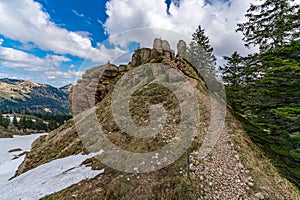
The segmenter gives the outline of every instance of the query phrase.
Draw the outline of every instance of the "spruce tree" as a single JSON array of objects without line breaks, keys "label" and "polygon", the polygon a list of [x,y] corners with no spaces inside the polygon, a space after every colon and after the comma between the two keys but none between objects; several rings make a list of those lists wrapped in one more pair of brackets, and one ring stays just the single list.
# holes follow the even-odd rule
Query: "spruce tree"
[{"label": "spruce tree", "polygon": [[15,115],[14,114],[13,121],[13,125],[16,127],[18,127],[18,121]]},{"label": "spruce tree", "polygon": [[205,35],[205,30],[201,28],[200,24],[195,32],[196,33],[193,33],[191,42],[188,49],[188,53],[187,57],[188,61],[192,63],[197,69],[198,71],[201,75],[202,76],[206,78],[215,76],[215,71],[216,59],[214,55],[213,54],[213,49],[210,44],[208,36]]},{"label": "spruce tree", "polygon": [[26,117],[24,116],[22,116],[19,121],[19,128],[23,130],[24,132],[26,129]]},{"label": "spruce tree", "polygon": [[6,129],[7,129],[10,123],[10,119],[7,115],[7,117],[4,117],[2,121],[2,126]]},{"label": "spruce tree", "polygon": [[243,73],[242,73],[244,65],[243,64],[243,57],[242,57],[235,51],[230,57],[226,56],[223,56],[224,60],[228,61],[226,62],[228,63],[224,64],[224,67],[220,67],[220,72],[222,72],[222,78],[224,82],[227,86],[235,87],[239,85],[243,80]]},{"label": "spruce tree", "polygon": [[244,23],[239,23],[236,31],[242,32],[244,36],[245,46],[250,47],[250,45],[258,45],[261,51],[265,51],[270,49],[282,47],[284,45],[290,43],[290,41],[296,39],[300,37],[300,17],[299,19],[300,12],[299,8],[300,6],[294,3],[293,4],[294,0],[264,0],[263,4],[256,4],[258,5],[251,4],[250,8],[247,10],[247,14],[244,16],[249,20]]},{"label": "spruce tree", "polygon": [[4,117],[3,118],[2,111],[0,109],[0,126],[2,126]]},{"label": "spruce tree", "polygon": [[251,45],[258,45],[260,49],[259,53],[247,56],[242,58],[235,54],[230,57],[225,57],[227,64],[220,68],[223,73],[223,78],[227,85],[226,89],[227,93],[228,101],[234,109],[234,113],[239,117],[253,141],[259,143],[266,151],[270,157],[274,158],[274,162],[289,180],[299,185],[300,154],[299,153],[299,136],[300,128],[299,124],[300,114],[300,100],[299,96],[300,72],[299,64],[300,46],[299,33],[300,21],[299,5],[293,4],[291,0],[265,0],[259,5],[251,5],[246,14],[248,21],[244,23],[238,24],[237,31],[241,31],[244,35],[245,45],[249,47]]},{"label": "spruce tree", "polygon": [[242,57],[235,51],[230,57],[226,56],[223,57],[227,62],[224,66],[219,68],[221,73],[222,73],[222,78],[226,86],[226,93],[228,102],[232,107],[233,109],[237,110],[241,108],[240,104],[241,104],[244,95],[243,91],[245,80],[244,81],[245,72],[244,74],[245,66],[243,61],[243,57]]}]

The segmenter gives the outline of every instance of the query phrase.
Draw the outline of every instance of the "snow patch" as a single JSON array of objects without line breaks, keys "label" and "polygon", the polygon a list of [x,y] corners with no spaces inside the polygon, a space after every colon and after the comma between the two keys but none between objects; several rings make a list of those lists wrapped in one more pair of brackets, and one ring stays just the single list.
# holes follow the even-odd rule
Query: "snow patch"
[{"label": "snow patch", "polygon": [[21,163],[24,157],[17,159],[17,161],[11,161],[11,154],[7,151],[14,148],[21,148],[24,150],[29,150],[31,144],[38,135],[32,135],[30,136],[17,136],[14,138],[4,139],[0,139],[0,147],[1,145],[0,154],[0,199],[6,200],[11,199],[32,200],[41,198],[45,196],[62,190],[85,179],[93,178],[98,175],[104,172],[104,169],[100,170],[91,170],[91,167],[88,167],[81,165],[83,161],[96,155],[98,155],[103,152],[86,155],[78,154],[55,160],[46,164],[40,166],[24,173],[9,181],[7,179],[11,173],[15,171],[19,163]]},{"label": "snow patch", "polygon": [[[36,139],[42,135],[46,135],[44,134],[32,134],[34,135],[18,136],[14,136],[14,138],[0,138],[0,187],[8,181],[8,179],[12,177],[20,164],[21,164],[24,159],[25,156],[22,156],[17,159],[12,160],[15,156],[19,155],[24,152],[30,150],[32,142]],[[16,148],[20,148],[23,150],[21,151],[9,153],[8,151]]]},{"label": "snow patch", "polygon": [[80,164],[88,158],[95,156],[95,154],[87,155],[83,155],[74,155],[60,159],[55,160],[49,163],[42,165],[23,174],[22,174],[8,182],[0,188],[1,199],[17,199],[28,200],[39,199],[45,196],[62,190],[72,185],[80,182],[85,179],[93,178],[98,175],[104,172],[104,169],[100,170],[91,170],[91,167],[87,167]]}]

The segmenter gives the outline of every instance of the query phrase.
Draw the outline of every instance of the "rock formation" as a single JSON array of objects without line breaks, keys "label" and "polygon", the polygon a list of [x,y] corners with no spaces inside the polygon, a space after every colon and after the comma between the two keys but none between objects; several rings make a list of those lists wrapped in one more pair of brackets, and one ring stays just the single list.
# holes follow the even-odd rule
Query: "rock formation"
[{"label": "rock formation", "polygon": [[163,53],[162,44],[162,40],[157,38],[155,38],[154,41],[153,45],[153,49],[156,49],[158,53]]},{"label": "rock formation", "polygon": [[108,64],[100,66],[95,67],[86,71],[81,80],[78,80],[77,84],[73,87],[71,91],[71,95],[69,96],[69,100],[71,108],[72,114],[76,115],[84,111],[84,110],[93,106],[98,102],[100,102],[103,98],[110,90],[109,82],[120,74],[119,69],[117,66],[108,63]]},{"label": "rock formation", "polygon": [[171,50],[170,45],[168,41],[156,38],[153,43],[153,49],[145,48],[137,49],[134,53],[130,62],[126,65],[121,65],[118,67],[108,62],[107,64],[89,69],[83,75],[81,80],[78,80],[77,84],[72,88],[69,98],[70,105],[72,113],[76,115],[82,112],[86,109],[92,107],[103,99],[107,93],[113,89],[113,86],[109,83],[118,76],[120,76],[131,68],[137,67],[143,64],[148,63],[161,63],[169,65],[178,69],[182,71],[186,74],[190,72],[184,68],[186,65],[181,61],[184,55],[186,50],[186,43],[182,40],[179,41],[177,46],[178,50],[177,57],[175,57],[175,52]]},{"label": "rock formation", "polygon": [[171,51],[170,46],[168,42],[169,41],[163,40],[162,41],[162,47],[163,51]]},{"label": "rock formation", "polygon": [[187,46],[185,41],[183,40],[179,40],[178,44],[177,45],[178,52],[177,55],[183,57],[184,57],[186,52]]}]

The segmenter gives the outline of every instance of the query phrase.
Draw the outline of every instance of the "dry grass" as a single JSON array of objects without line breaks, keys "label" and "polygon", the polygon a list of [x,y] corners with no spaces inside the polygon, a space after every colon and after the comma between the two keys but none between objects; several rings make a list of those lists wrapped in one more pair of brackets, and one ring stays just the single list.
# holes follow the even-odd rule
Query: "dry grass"
[{"label": "dry grass", "polygon": [[32,89],[29,87],[19,85],[15,85],[4,83],[0,83],[0,97],[1,97],[8,100],[19,99],[25,100],[26,97],[28,97],[27,93],[29,93]]}]

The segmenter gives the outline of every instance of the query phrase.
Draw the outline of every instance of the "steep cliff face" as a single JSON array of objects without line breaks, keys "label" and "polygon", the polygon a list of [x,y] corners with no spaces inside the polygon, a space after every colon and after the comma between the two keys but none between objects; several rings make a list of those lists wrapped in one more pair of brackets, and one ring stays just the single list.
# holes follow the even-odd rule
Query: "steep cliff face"
[{"label": "steep cliff face", "polygon": [[90,102],[94,102],[95,104],[101,101],[107,93],[111,90],[109,86],[109,82],[115,78],[120,74],[119,68],[112,64],[106,64],[106,65],[95,67],[86,71],[81,80],[78,80],[78,83],[72,87],[70,97],[69,95],[69,100],[72,113],[76,115],[82,112],[86,109],[92,107],[93,105],[90,105]]},{"label": "steep cliff face", "polygon": [[[89,154],[90,151],[86,144],[94,146],[98,141],[102,141],[92,122],[96,120],[103,129],[103,133],[115,146],[130,152],[152,152],[164,147],[177,138],[175,136],[180,124],[183,111],[180,107],[178,98],[167,88],[154,83],[148,84],[144,88],[133,93],[129,102],[128,108],[131,113],[132,120],[141,127],[149,125],[151,121],[150,106],[160,103],[165,109],[167,116],[164,126],[160,126],[157,134],[149,138],[140,138],[130,135],[118,126],[112,112],[113,92],[119,80],[141,64],[160,63],[184,76],[195,92],[200,112],[198,113],[199,123],[196,134],[189,147],[189,157],[185,153],[169,165],[154,171],[146,173],[140,173],[136,172],[128,173],[104,165],[101,159],[95,157],[85,160],[82,165],[90,166],[94,169],[105,169],[103,174],[91,179],[87,179],[58,192],[44,198],[45,199],[67,199],[71,198],[78,199],[281,199],[299,199],[300,195],[296,188],[279,174],[274,167],[257,146],[254,145],[243,130],[241,124],[227,111],[225,124],[212,151],[205,157],[201,157],[202,145],[207,135],[213,110],[211,106],[211,98],[204,82],[191,65],[183,58],[186,50],[186,44],[179,40],[177,57],[170,48],[168,43],[160,39],[155,39],[153,49],[145,48],[137,50],[133,55],[130,63],[118,67],[110,63],[88,70],[73,89],[70,101],[73,113],[77,115],[63,126],[47,135],[35,141],[30,152],[26,156],[16,175],[20,174],[56,159],[79,153]],[[170,75],[164,78],[171,82],[179,77]],[[81,131],[87,132],[88,137],[82,139]],[[94,105],[96,117],[89,111]],[[161,72],[153,70],[151,74],[158,74]],[[153,159],[161,157],[158,152]],[[121,159],[116,156],[111,159]]]}]

